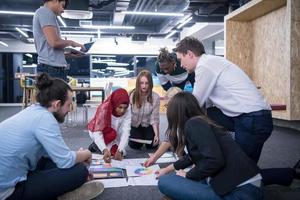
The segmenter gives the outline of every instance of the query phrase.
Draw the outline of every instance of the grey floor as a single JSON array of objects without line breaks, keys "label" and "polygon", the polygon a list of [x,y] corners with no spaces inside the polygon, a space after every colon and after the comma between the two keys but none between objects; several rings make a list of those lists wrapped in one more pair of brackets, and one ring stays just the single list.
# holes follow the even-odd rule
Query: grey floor
[{"label": "grey floor", "polygon": [[[260,168],[281,167],[288,167],[293,166],[298,159],[300,159],[300,131],[287,128],[275,127],[272,135],[265,144],[263,150],[259,163]],[[73,150],[79,149],[80,147],[87,148],[91,141],[87,133],[83,124],[83,114],[80,107],[77,112],[69,115],[65,123],[61,125],[63,133],[63,136],[67,145]],[[130,200],[140,199],[147,200],[162,199],[163,196],[156,187],[142,186],[129,186],[129,187],[105,189],[105,190],[100,196],[94,199],[101,200],[111,200],[115,199]],[[266,199],[271,200],[300,200],[300,182],[296,179],[290,187],[277,186],[275,185],[266,187]],[[0,107],[0,122],[19,111],[20,107]],[[138,158],[147,157],[147,151],[136,151],[128,148],[128,158]],[[166,116],[162,113],[160,117],[161,121],[160,130],[162,140],[164,137],[163,133],[167,126]],[[94,112],[92,108],[89,112],[89,117],[90,119]]]}]

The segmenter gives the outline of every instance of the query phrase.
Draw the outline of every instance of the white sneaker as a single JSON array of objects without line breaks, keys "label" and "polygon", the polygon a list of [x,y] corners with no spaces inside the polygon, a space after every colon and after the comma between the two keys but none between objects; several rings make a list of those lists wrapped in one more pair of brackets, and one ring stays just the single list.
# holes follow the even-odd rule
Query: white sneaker
[{"label": "white sneaker", "polygon": [[82,186],[70,192],[66,193],[62,195],[57,198],[59,200],[89,200],[94,198],[101,194],[104,190],[104,185],[100,182],[92,181],[91,181],[84,183]]}]

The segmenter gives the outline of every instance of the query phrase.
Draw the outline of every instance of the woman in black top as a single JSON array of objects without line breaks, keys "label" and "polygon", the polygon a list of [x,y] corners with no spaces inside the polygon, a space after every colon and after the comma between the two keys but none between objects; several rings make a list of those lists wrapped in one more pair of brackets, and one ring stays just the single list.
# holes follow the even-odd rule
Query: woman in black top
[{"label": "woman in black top", "polygon": [[[262,199],[262,191],[260,187],[260,182],[261,178],[257,165],[249,158],[246,155],[233,140],[229,134],[209,120],[202,111],[195,97],[191,93],[182,92],[174,96],[169,102],[167,112],[168,125],[167,136],[169,137],[173,150],[180,156],[179,160],[165,168],[160,169],[157,173],[159,178],[158,186],[161,192],[173,199],[188,200],[209,199],[217,200],[220,199],[231,199],[254,200]],[[187,172],[182,170],[192,165],[192,168]],[[176,174],[166,174],[174,170],[178,170]],[[182,156],[186,148],[188,154]]]}]

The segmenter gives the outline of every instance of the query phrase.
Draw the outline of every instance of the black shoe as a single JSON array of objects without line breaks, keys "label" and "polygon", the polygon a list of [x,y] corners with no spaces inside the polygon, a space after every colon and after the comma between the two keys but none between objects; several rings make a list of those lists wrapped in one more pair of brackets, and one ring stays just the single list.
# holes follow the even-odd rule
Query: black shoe
[{"label": "black shoe", "polygon": [[89,145],[88,149],[93,153],[95,153],[102,154],[101,150],[99,149],[97,145],[93,142],[93,143]]},{"label": "black shoe", "polygon": [[300,158],[297,163],[293,166],[294,172],[295,170],[295,174],[294,178],[296,179],[300,179]]},{"label": "black shoe", "polygon": [[298,161],[293,167],[294,170],[300,170],[300,158]]}]

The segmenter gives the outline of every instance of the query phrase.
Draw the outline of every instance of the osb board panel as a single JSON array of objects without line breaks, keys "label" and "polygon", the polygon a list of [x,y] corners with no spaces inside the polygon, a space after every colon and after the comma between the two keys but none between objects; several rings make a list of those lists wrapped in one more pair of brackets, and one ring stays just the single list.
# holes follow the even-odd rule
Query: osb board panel
[{"label": "osb board panel", "polygon": [[287,105],[287,111],[275,112],[273,113],[280,116],[280,118],[289,119],[290,107],[290,73],[289,54],[290,56],[288,37],[289,39],[289,34],[288,19],[286,15],[286,6],[279,9],[257,19],[252,21],[253,32],[253,40],[252,57],[253,55],[252,64],[252,78],[256,84],[260,86],[264,95],[270,103],[281,104]]},{"label": "osb board panel", "polygon": [[300,0],[291,0],[291,5],[292,3],[291,8],[291,12],[292,22],[293,20],[296,21],[300,21],[300,13],[299,15],[300,11]]},{"label": "osb board panel", "polygon": [[226,16],[225,20],[245,21],[250,21],[265,15],[274,10],[276,10],[281,7],[286,5],[287,0],[253,0],[248,3],[233,12]]},{"label": "osb board panel", "polygon": [[[291,31],[291,109],[291,118],[294,120],[300,120],[300,21],[296,21],[292,20]],[[300,15],[300,9],[296,12],[291,14],[297,15],[297,18],[295,15],[294,19],[298,19]]]},{"label": "osb board panel", "polygon": [[226,46],[225,57],[229,60],[236,64],[240,67],[251,77],[252,77],[252,56],[253,46],[252,27],[250,23],[246,22],[230,21],[226,21],[225,28],[225,40]]}]

